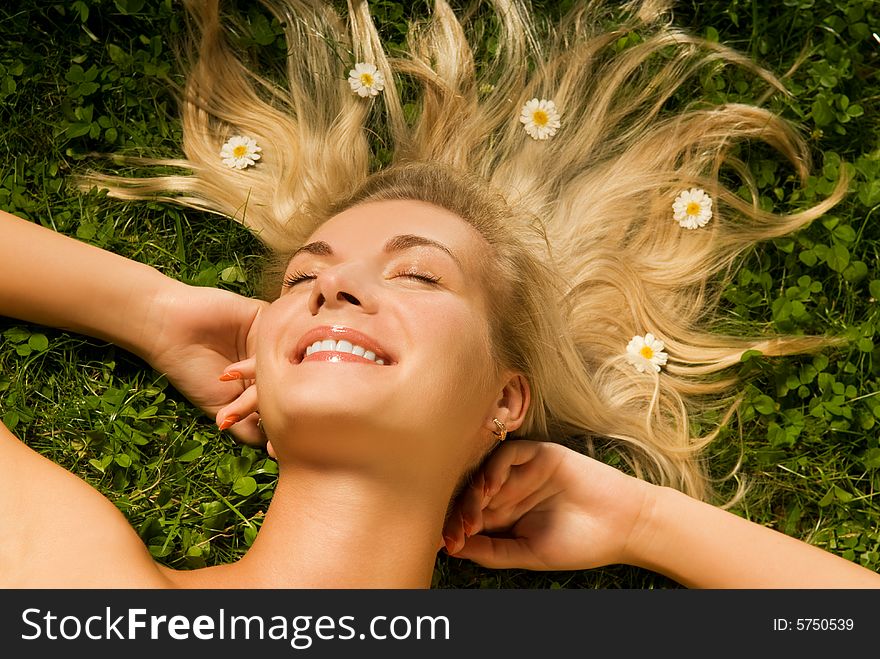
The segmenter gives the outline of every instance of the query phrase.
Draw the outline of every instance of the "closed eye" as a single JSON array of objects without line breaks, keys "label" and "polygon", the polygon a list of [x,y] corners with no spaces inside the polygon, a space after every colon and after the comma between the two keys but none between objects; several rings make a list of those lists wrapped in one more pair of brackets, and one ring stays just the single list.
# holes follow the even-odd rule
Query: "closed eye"
[{"label": "closed eye", "polygon": [[404,272],[396,276],[405,277],[433,284],[435,284],[439,282],[441,278],[438,276],[423,273],[411,272]]},{"label": "closed eye", "polygon": [[305,273],[300,271],[296,271],[289,274],[283,279],[283,287],[290,288],[304,281],[317,278],[315,273]]}]

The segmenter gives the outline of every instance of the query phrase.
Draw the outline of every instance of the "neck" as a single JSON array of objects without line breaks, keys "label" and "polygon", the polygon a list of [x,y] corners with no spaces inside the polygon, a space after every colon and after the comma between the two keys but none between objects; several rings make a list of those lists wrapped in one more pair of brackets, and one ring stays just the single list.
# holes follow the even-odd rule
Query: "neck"
[{"label": "neck", "polygon": [[273,498],[257,538],[245,557],[236,566],[252,587],[291,588],[426,588],[430,586],[449,494],[438,487],[433,496],[424,488],[402,487],[379,477],[286,465],[281,470]]}]

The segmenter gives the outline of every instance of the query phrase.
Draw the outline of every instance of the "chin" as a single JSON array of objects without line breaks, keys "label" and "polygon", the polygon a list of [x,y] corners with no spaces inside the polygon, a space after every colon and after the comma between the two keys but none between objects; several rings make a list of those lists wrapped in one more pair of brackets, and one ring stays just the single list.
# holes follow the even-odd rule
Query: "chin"
[{"label": "chin", "polygon": [[314,380],[288,390],[276,401],[276,406],[284,411],[292,422],[306,418],[366,418],[379,416],[382,410],[387,409],[396,396],[378,391],[376,387],[351,386],[342,386],[338,383],[330,383]]},{"label": "chin", "polygon": [[315,387],[307,392],[296,392],[275,403],[282,419],[282,427],[289,429],[298,436],[315,437],[319,439],[346,434],[384,434],[410,431],[416,417],[401,412],[393,399],[351,391],[341,396],[339,390],[329,391],[321,387]]}]

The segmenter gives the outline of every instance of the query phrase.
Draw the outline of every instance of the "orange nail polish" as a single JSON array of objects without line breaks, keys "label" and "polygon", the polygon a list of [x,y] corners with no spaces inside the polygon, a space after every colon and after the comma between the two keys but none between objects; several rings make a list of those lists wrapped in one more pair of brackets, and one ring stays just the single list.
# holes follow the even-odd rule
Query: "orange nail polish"
[{"label": "orange nail polish", "polygon": [[239,421],[241,417],[235,414],[227,416],[222,422],[219,426],[219,430],[225,430],[227,429]]},{"label": "orange nail polish", "polygon": [[220,381],[231,381],[241,379],[242,375],[240,372],[234,371],[230,371],[228,372],[224,372],[219,378]]},{"label": "orange nail polish", "polygon": [[444,535],[443,538],[445,546],[445,549],[448,554],[453,554],[452,550],[454,547],[454,541],[449,537]]}]

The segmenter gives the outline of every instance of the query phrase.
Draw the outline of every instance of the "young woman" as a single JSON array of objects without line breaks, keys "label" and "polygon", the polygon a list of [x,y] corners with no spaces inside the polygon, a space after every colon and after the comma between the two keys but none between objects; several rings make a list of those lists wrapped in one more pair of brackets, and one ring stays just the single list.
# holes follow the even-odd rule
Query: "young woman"
[{"label": "young woman", "polygon": [[[475,530],[523,532],[515,522],[529,507],[491,515],[493,497],[531,495],[532,482],[475,497],[466,485],[492,448],[509,433],[534,440],[576,443],[589,455],[615,455],[632,475],[697,500],[711,497],[701,451],[717,433],[695,438],[691,424],[708,399],[730,409],[733,377],[719,377],[750,348],[771,356],[812,351],[835,342],[828,337],[736,337],[714,331],[708,320],[737,256],[757,242],[788,233],[817,218],[843,196],[844,179],[828,199],[794,215],[776,216],[739,197],[720,182],[731,170],[752,183],[731,145],[753,138],[777,147],[806,177],[809,151],[793,129],[765,109],[739,105],[666,111],[666,101],[703,65],[721,60],[742,64],[778,87],[777,81],[727,48],[701,41],[671,28],[659,3],[632,4],[629,18],[606,31],[603,6],[577,6],[550,35],[539,34],[520,1],[493,2],[499,35],[497,54],[478,72],[464,29],[449,6],[438,1],[431,23],[413,31],[406,58],[386,58],[365,2],[349,2],[347,25],[328,4],[292,0],[266,3],[284,26],[291,54],[284,88],[258,76],[243,64],[227,41],[216,1],[190,3],[199,45],[183,102],[184,159],[157,163],[186,169],[180,175],[127,178],[94,175],[87,179],[123,199],[158,198],[234,218],[249,227],[277,255],[272,305],[190,290],[152,271],[8,219],[5,261],[30,284],[4,292],[2,314],[104,337],[136,352],[244,441],[268,441],[281,475],[254,547],[237,563],[181,573],[156,566],[122,516],[87,486],[6,435],[2,489],[4,581],[41,585],[232,586],[427,586],[437,547],[460,550],[490,564],[504,562],[475,546]],[[682,529],[661,523],[679,511],[712,516],[724,534],[777,551],[782,563],[813,549],[802,543],[762,545],[752,526],[721,510],[660,503],[621,474],[621,480],[586,478],[582,491],[563,478],[565,495],[546,506],[578,507],[575,536],[604,484],[617,484],[631,524],[608,527],[622,538],[656,529],[668,542],[627,543],[603,555],[605,561],[634,561],[695,585],[713,585],[719,560],[731,560],[708,543],[700,548],[705,560],[693,574],[663,560],[682,542]],[[819,551],[823,583],[874,583],[875,574]],[[391,163],[375,170],[368,134],[376,99],[386,111],[378,130],[393,147]],[[417,118],[408,121],[394,76],[408,79],[420,93]],[[51,483],[55,496],[24,523],[12,513],[41,492]],[[52,286],[60,262],[82,263],[62,297]],[[780,584],[747,554],[738,571],[770,586]],[[584,556],[542,556],[543,567],[600,564]],[[658,502],[650,524],[634,523],[648,498]],[[447,512],[462,491],[460,522]],[[633,31],[641,37],[622,51],[616,45]],[[656,563],[645,563],[645,548],[657,551]]]}]

